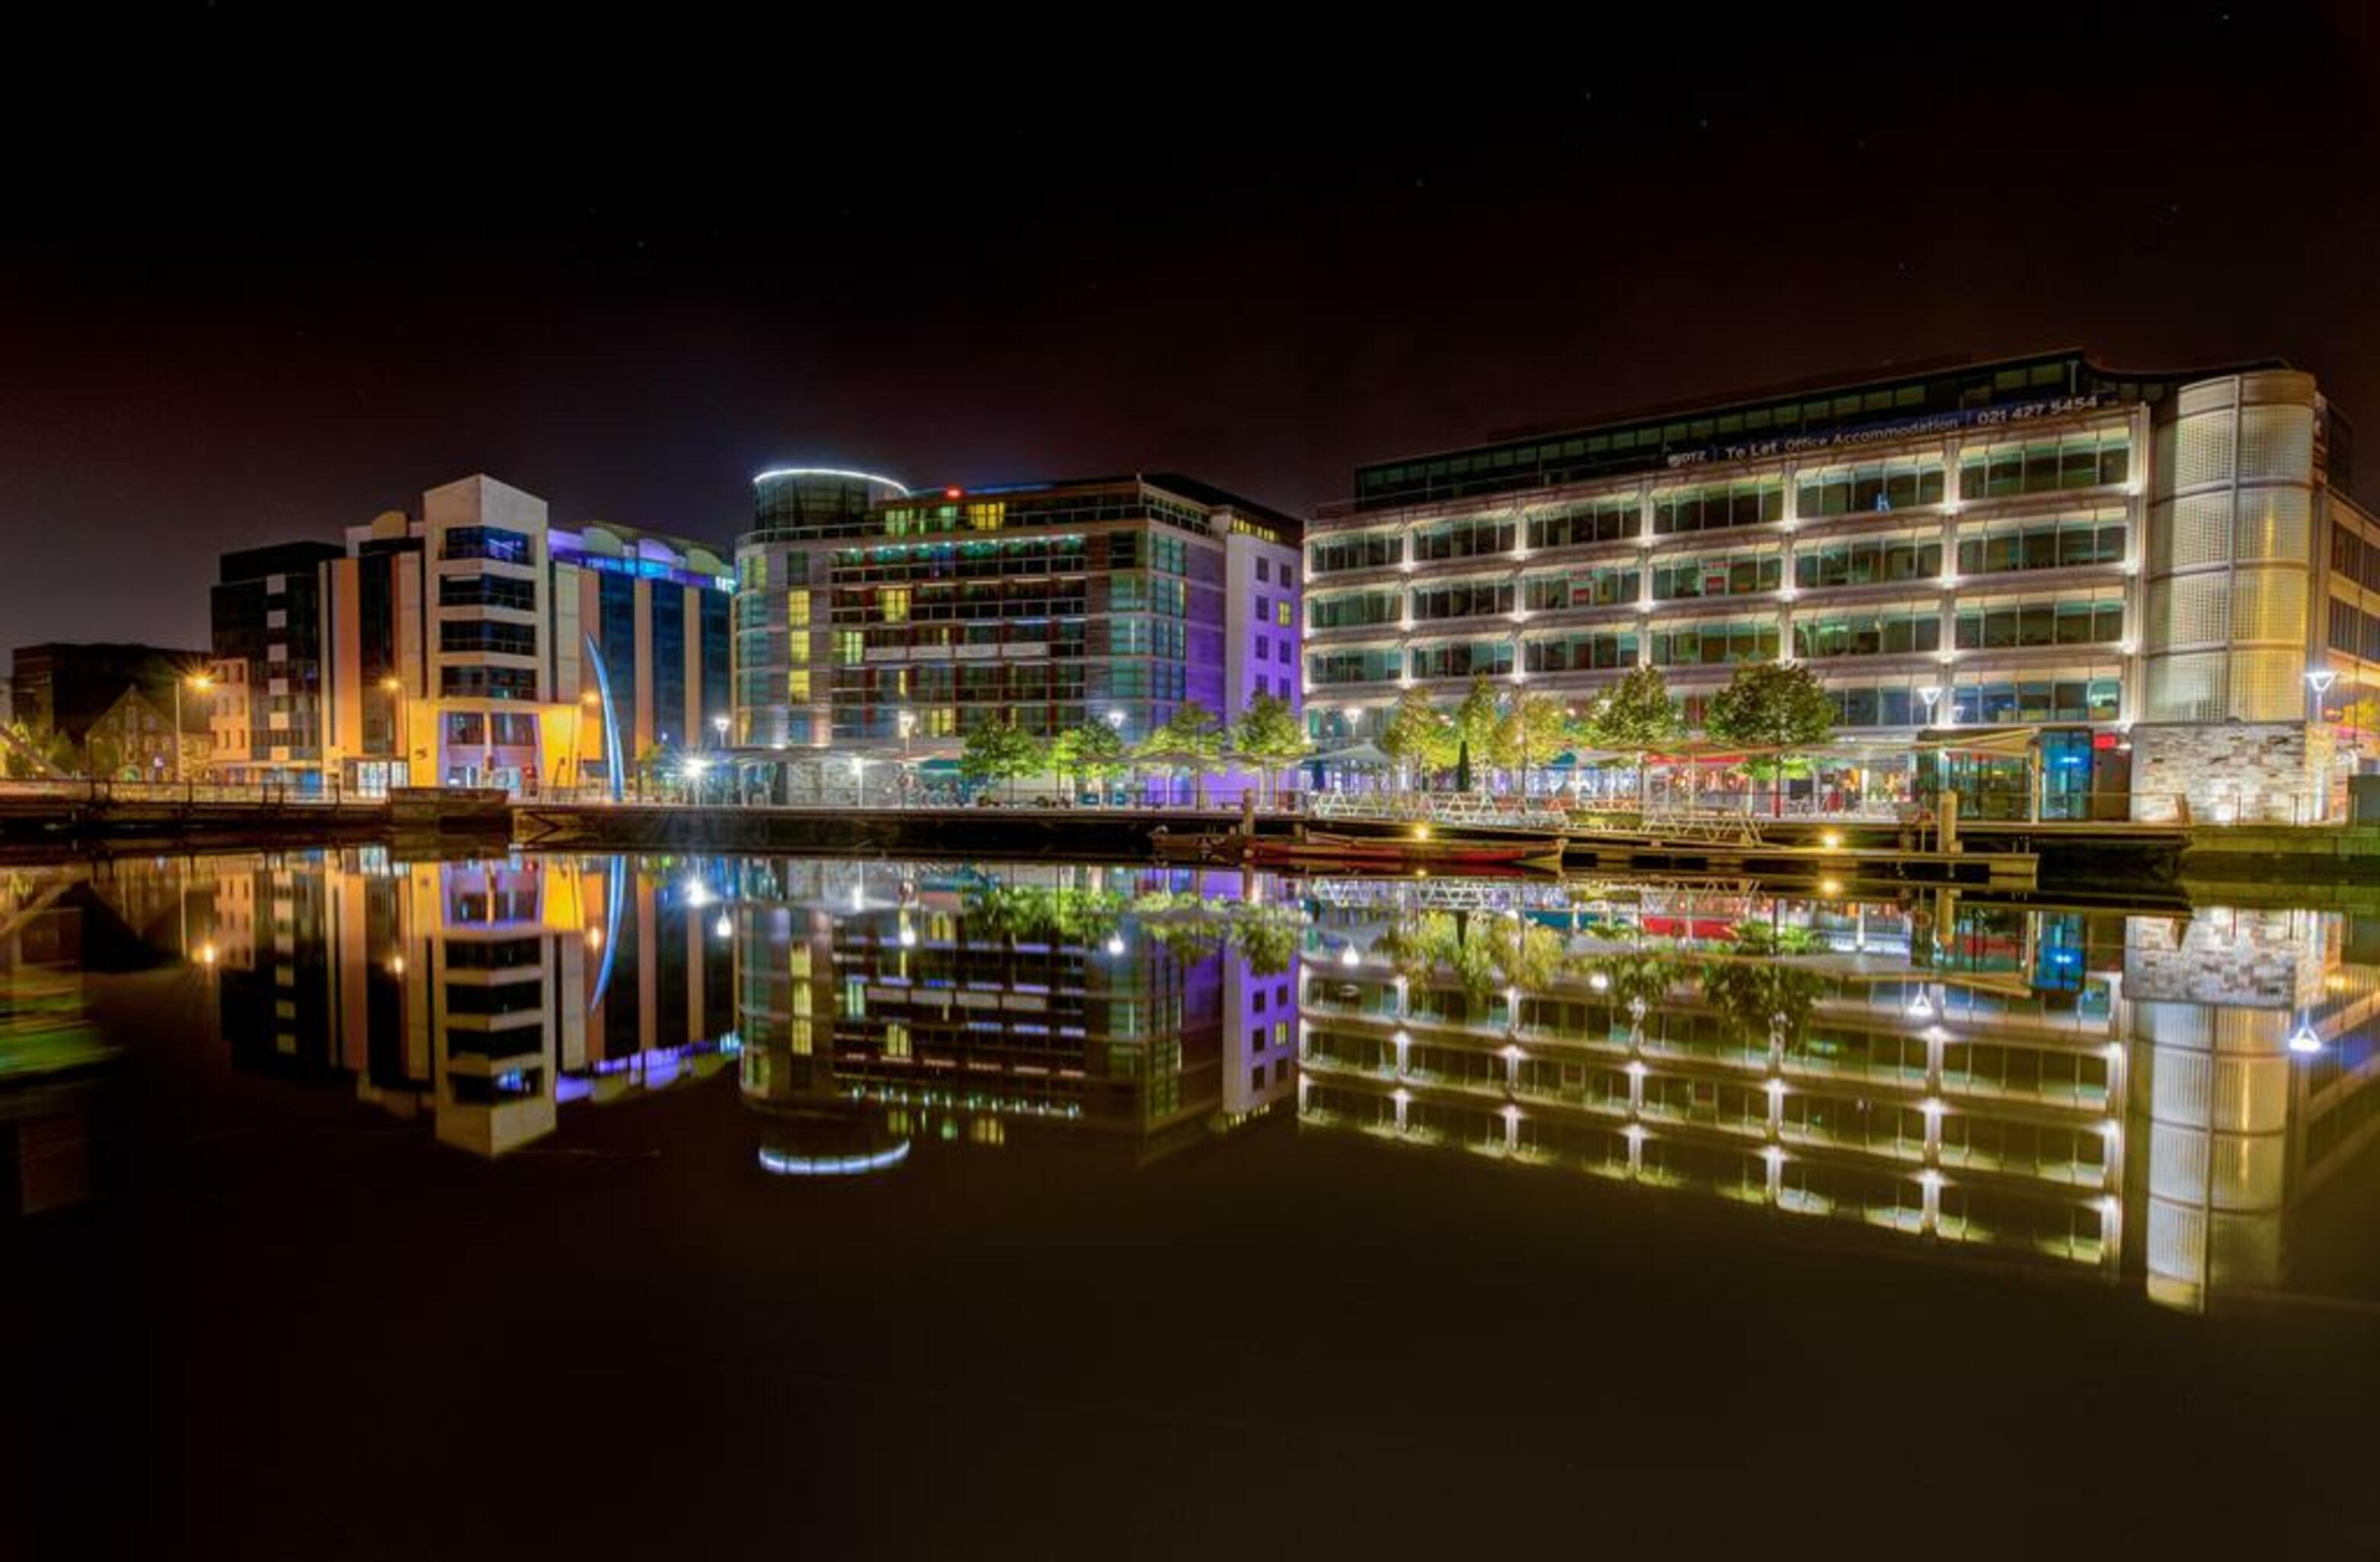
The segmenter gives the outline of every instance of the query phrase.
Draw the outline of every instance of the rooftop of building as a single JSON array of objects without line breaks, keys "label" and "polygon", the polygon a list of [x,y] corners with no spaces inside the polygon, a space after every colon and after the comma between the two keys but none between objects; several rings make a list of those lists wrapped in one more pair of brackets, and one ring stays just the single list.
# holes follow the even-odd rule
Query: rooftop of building
[{"label": "rooftop of building", "polygon": [[2155,403],[2178,384],[2228,374],[2288,369],[2278,358],[2188,370],[2128,370],[2104,366],[2077,347],[2005,358],[1930,360],[1876,371],[1834,372],[1689,400],[1648,405],[1585,421],[1500,432],[1477,444],[1357,466],[1353,501],[1326,508],[1332,513],[1439,501],[1670,468],[1682,461],[1772,442],[1827,441],[1854,429],[1950,420],[2035,402]]},{"label": "rooftop of building", "polygon": [[1148,486],[1207,508],[1232,510],[1282,530],[1293,540],[1302,533],[1303,522],[1285,512],[1184,474],[1160,471],[1099,475],[926,490],[911,494],[912,498],[937,493],[953,497],[1012,497],[1022,494],[1058,494],[1129,486]]}]

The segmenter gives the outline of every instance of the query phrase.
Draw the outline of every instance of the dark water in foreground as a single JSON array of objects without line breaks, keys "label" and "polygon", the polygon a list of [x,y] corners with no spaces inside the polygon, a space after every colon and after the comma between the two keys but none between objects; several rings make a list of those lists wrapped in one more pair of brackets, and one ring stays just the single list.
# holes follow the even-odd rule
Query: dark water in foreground
[{"label": "dark water in foreground", "polygon": [[2069,912],[1929,897],[1909,903],[1773,900],[1723,885],[1291,883],[1171,871],[604,857],[404,864],[367,850],[12,871],[0,877],[0,1108],[9,1148],[0,1238],[0,1556],[1558,1556],[1624,1546],[1654,1556],[2380,1556],[2364,1495],[2380,1372],[2379,925],[2315,911]]}]

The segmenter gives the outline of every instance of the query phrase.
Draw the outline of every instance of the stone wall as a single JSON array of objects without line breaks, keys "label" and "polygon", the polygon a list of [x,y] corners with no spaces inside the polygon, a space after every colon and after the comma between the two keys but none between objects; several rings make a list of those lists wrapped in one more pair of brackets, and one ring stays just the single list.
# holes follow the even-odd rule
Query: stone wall
[{"label": "stone wall", "polygon": [[2313,728],[2310,755],[2306,723],[2230,723],[2214,724],[2135,725],[2132,730],[2132,819],[2164,824],[2181,817],[2184,799],[2191,823],[2309,823],[2320,812],[2314,777],[2327,778],[2333,736],[2329,727]]}]

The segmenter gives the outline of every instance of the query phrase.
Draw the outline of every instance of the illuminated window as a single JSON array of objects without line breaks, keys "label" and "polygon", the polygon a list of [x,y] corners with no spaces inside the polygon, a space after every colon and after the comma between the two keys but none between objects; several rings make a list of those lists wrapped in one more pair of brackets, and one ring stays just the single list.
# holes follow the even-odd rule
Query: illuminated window
[{"label": "illuminated window", "polygon": [[856,629],[835,630],[834,639],[835,660],[842,665],[856,665],[864,660],[865,640],[862,632]]},{"label": "illuminated window", "polygon": [[910,604],[910,591],[905,588],[888,588],[880,592],[879,604],[881,621],[889,624],[905,622],[909,618]]},{"label": "illuminated window", "polygon": [[1288,599],[1283,599],[1276,604],[1275,617],[1277,625],[1282,627],[1289,627],[1293,624],[1293,604]]},{"label": "illuminated window", "polygon": [[812,699],[810,673],[806,670],[797,670],[787,673],[786,696],[789,702],[807,702]]},{"label": "illuminated window", "polygon": [[894,1059],[908,1059],[912,1056],[909,1027],[905,1022],[892,1021],[887,1023],[883,1056]]},{"label": "illuminated window", "polygon": [[786,615],[788,626],[792,628],[808,628],[811,622],[811,605],[809,593],[806,592],[790,592],[786,599],[787,608]]}]

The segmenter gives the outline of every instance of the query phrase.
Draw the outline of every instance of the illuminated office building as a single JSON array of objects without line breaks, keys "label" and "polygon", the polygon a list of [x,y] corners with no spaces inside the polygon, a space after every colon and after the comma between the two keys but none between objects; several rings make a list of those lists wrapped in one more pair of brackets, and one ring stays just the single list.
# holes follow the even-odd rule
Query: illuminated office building
[{"label": "illuminated office building", "polygon": [[1135,742],[1192,702],[1230,721],[1259,693],[1298,702],[1299,522],[1188,477],[1157,474],[911,493],[891,480],[820,469],[784,469],[757,478],[755,529],[737,542],[737,738],[747,749],[910,744],[947,753],[978,724],[1008,719],[1044,736],[1109,720]]},{"label": "illuminated office building", "polygon": [[1698,726],[1712,693],[1739,664],[1791,657],[1821,674],[1849,737],[1902,743],[1926,726],[2034,728],[2039,737],[2046,812],[2058,816],[2075,791],[2132,797],[2143,816],[2165,816],[2185,796],[2202,817],[2290,815],[2310,794],[2327,793],[2338,731],[2380,688],[2380,524],[2349,496],[2350,431],[2310,377],[2275,362],[2194,373],[2133,373],[2066,352],[1733,397],[1359,468],[1353,496],[1308,526],[1305,678],[1312,730],[1328,743],[1377,737],[1400,693],[1417,687],[1450,703],[1479,675],[1582,703],[1633,666],[1660,667]]},{"label": "illuminated office building", "polygon": [[262,716],[251,759],[259,772],[308,772],[367,792],[395,785],[500,787],[517,791],[626,783],[644,756],[720,747],[729,709],[731,578],[724,561],[703,543],[606,523],[552,526],[543,499],[482,475],[428,490],[418,516],[392,511],[347,531],[345,548],[309,543],[227,556],[216,600],[216,655],[246,664],[238,684]]}]

